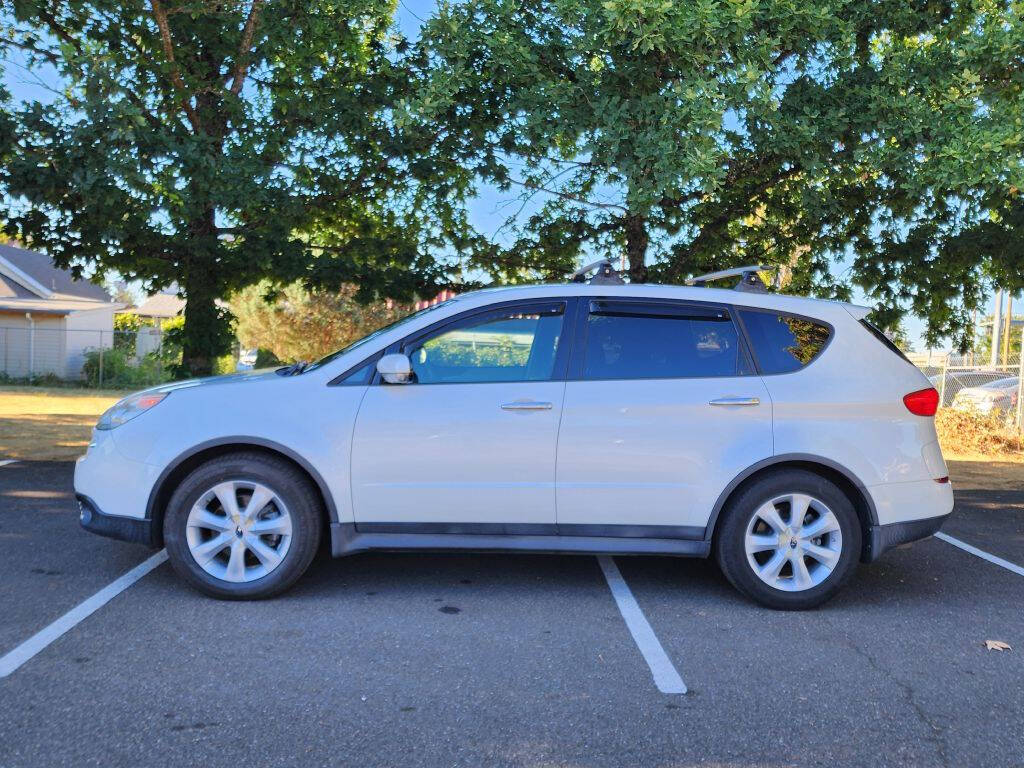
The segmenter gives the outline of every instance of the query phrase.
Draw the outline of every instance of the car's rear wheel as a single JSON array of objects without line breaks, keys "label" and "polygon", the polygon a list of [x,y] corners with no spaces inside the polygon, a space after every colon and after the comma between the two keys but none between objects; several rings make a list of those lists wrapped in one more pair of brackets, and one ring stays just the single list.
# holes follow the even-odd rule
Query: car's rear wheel
[{"label": "car's rear wheel", "polygon": [[179,574],[194,587],[211,596],[228,599],[256,599],[272,596],[290,587],[307,569],[319,545],[322,522],[320,497],[303,473],[288,462],[266,454],[241,452],[218,457],[199,466],[184,479],[172,495],[164,520],[164,539],[172,565]]},{"label": "car's rear wheel", "polygon": [[737,589],[761,604],[778,609],[806,609],[816,607],[832,597],[854,572],[861,548],[861,528],[856,512],[849,498],[832,482],[807,470],[787,469],[760,476],[730,500],[723,512],[715,542],[715,554],[724,574]]}]

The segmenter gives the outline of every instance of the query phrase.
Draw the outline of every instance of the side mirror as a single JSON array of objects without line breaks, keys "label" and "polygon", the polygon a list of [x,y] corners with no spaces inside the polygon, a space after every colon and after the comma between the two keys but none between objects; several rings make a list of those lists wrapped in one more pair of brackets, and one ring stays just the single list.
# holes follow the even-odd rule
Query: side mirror
[{"label": "side mirror", "polygon": [[406,384],[412,382],[413,373],[411,363],[407,355],[399,353],[385,355],[378,360],[376,367],[385,383],[392,384]]}]

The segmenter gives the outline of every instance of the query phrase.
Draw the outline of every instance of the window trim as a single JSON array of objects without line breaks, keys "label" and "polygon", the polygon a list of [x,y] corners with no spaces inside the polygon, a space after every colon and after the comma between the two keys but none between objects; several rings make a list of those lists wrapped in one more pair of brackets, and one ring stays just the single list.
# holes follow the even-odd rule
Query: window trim
[{"label": "window trim", "polygon": [[365,383],[347,383],[343,380],[359,369],[368,364],[375,364],[384,355],[384,350],[378,350],[358,363],[348,368],[337,376],[333,378],[328,382],[327,386],[332,387],[343,387],[370,386],[377,375],[376,369],[371,375],[370,382]]},{"label": "window trim", "polygon": [[903,351],[887,336],[883,330],[866,318],[861,318],[858,322],[864,329],[868,331],[873,338],[887,349],[909,365],[916,367]]},{"label": "window trim", "polygon": [[[731,305],[719,303],[694,301],[687,299],[668,299],[659,297],[605,296],[580,296],[578,305],[572,344],[573,351],[567,377],[568,381],[598,382],[621,381],[681,381],[738,378],[758,375],[756,366],[752,357],[748,340],[737,321],[736,312]],[[654,377],[639,377],[596,379],[583,377],[587,336],[589,329],[588,319],[592,313],[591,307],[594,302],[602,302],[633,306],[637,308],[658,306],[680,310],[690,307],[700,310],[706,314],[719,311],[726,316],[721,322],[731,323],[735,331],[740,354],[748,370],[731,375],[720,376]],[[645,314],[638,311],[631,314],[622,313],[618,316],[643,316],[658,318],[657,314]]]},{"label": "window trim", "polygon": [[[561,305],[563,322],[553,369],[550,378],[530,381],[447,382],[410,383],[415,386],[487,385],[544,383],[564,380],[570,352],[572,339],[571,329],[578,301],[577,297],[567,296],[551,296],[500,302],[477,307],[440,320],[392,343],[376,354],[381,355],[405,351],[408,347],[424,338],[441,332],[448,327],[477,316],[508,310],[527,310],[533,308],[548,308],[554,305]],[[368,386],[378,386],[384,384],[379,374],[375,372]],[[410,384],[400,384],[391,386],[410,386]]]},{"label": "window trim", "polygon": [[[745,305],[734,305],[734,319],[740,328],[746,339],[747,349],[756,374],[762,377],[773,376],[784,376],[797,374],[809,368],[822,358],[825,352],[831,345],[835,338],[835,327],[830,323],[820,318],[804,315],[799,313],[765,307],[756,307]],[[809,362],[794,370],[790,371],[774,373],[765,373],[757,356],[756,350],[742,316],[745,311],[787,316],[806,321],[825,327],[829,333],[828,339],[819,351]]]}]

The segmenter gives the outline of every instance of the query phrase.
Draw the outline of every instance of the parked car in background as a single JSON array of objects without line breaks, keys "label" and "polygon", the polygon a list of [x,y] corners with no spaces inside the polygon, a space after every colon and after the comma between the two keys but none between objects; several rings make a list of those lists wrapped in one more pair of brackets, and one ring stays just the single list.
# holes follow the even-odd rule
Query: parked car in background
[{"label": "parked car in background", "polygon": [[941,373],[928,377],[933,386],[941,393],[941,401],[940,406],[944,407],[952,405],[955,398],[963,389],[980,386],[1005,378],[1008,372],[996,370],[967,370]]},{"label": "parked car in background", "polygon": [[248,350],[241,350],[236,365],[236,370],[240,372],[253,370],[257,359],[258,351],[256,348]]},{"label": "parked car in background", "polygon": [[570,283],[476,291],[425,309],[314,363],[163,386],[123,399],[101,417],[74,475],[83,526],[96,533],[167,548],[172,565],[187,582],[209,595],[232,599],[267,597],[288,588],[306,570],[325,535],[335,557],[372,550],[475,550],[715,557],[732,585],[767,607],[793,609],[814,607],[835,594],[861,561],[873,561],[887,549],[935,533],[953,508],[953,496],[933,421],[939,394],[890,341],[866,320],[867,308],[829,301],[698,287]]},{"label": "parked car in background", "polygon": [[1019,377],[1008,377],[990,382],[980,386],[967,387],[961,390],[954,396],[952,407],[958,410],[973,410],[984,414],[1012,412],[1016,410],[1019,394]]}]

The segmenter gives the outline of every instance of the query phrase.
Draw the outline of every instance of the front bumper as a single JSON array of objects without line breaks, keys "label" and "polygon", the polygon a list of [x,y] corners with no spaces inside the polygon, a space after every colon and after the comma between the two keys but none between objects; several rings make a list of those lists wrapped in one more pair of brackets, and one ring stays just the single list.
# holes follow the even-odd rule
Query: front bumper
[{"label": "front bumper", "polygon": [[873,526],[869,527],[866,545],[863,551],[862,562],[872,562],[888,550],[902,544],[926,538],[938,532],[951,513],[940,516]]},{"label": "front bumper", "polygon": [[109,515],[102,512],[90,498],[82,494],[75,494],[79,505],[79,520],[82,527],[86,530],[99,535],[120,540],[138,543],[155,548],[160,545],[154,538],[152,520]]}]

